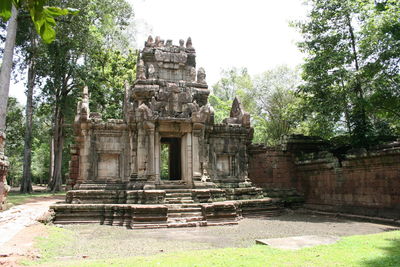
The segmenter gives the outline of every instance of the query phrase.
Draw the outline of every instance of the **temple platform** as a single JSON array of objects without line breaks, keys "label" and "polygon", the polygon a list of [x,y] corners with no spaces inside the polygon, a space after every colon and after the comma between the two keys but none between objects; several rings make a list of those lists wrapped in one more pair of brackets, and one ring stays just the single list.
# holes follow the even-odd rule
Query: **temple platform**
[{"label": "temple platform", "polygon": [[265,216],[275,216],[282,212],[283,205],[280,199],[260,196],[258,188],[250,188],[220,189],[216,188],[206,189],[185,189],[145,190],[72,190],[67,193],[66,202],[50,206],[55,212],[54,224],[93,223],[108,225],[121,226],[134,229],[139,228],[182,227],[189,227],[238,224],[236,223],[244,217]]}]

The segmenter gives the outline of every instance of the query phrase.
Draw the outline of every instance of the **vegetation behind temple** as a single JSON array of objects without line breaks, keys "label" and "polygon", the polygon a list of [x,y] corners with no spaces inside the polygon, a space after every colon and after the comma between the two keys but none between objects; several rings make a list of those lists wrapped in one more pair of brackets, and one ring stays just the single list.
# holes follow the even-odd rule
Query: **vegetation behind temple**
[{"label": "vegetation behind temple", "polygon": [[[368,1],[310,0],[310,12],[307,21],[293,23],[304,37],[299,46],[306,56],[304,65],[296,69],[281,66],[252,77],[245,68],[233,68],[222,71],[221,78],[212,88],[213,94],[208,98],[215,111],[215,121],[220,122],[228,116],[234,95],[238,95],[246,111],[250,112],[254,129],[254,141],[276,146],[282,135],[291,134],[317,135],[331,140],[340,146],[367,147],[400,135],[400,3],[394,0],[382,1]],[[136,52],[129,48],[129,23],[133,13],[125,1],[96,0],[64,1],[66,6],[82,10],[75,17],[61,18],[56,28],[57,40],[50,45],[39,42],[34,47],[32,42],[23,38],[29,35],[29,24],[19,30],[20,59],[34,58],[36,70],[36,97],[34,102],[32,160],[33,182],[47,183],[50,176],[50,143],[59,135],[63,139],[60,145],[63,149],[61,174],[67,173],[72,128],[66,127],[55,129],[57,119],[67,126],[72,124],[76,105],[83,85],[88,85],[91,95],[91,111],[102,113],[104,119],[121,117],[124,81],[133,82],[135,71]],[[14,99],[10,99],[7,120],[7,152],[12,166],[8,177],[10,184],[18,184],[22,175],[24,107]],[[25,64],[17,65],[26,68]]]}]

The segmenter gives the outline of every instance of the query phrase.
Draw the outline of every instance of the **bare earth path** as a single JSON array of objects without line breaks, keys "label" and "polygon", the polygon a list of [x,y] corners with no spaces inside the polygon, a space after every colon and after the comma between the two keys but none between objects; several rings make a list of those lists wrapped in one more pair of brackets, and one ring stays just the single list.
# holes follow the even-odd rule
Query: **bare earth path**
[{"label": "bare earth path", "polygon": [[31,248],[34,238],[41,235],[45,229],[42,225],[38,224],[36,220],[48,211],[51,204],[64,199],[64,196],[51,196],[49,197],[37,197],[24,204],[13,207],[0,213],[0,266],[17,266],[13,258],[17,256],[27,255]]}]

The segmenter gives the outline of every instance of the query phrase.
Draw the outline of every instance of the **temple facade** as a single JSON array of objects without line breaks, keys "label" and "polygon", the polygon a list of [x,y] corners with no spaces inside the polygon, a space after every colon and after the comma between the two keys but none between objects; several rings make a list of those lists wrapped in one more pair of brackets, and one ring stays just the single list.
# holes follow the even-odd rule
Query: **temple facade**
[{"label": "temple facade", "polygon": [[[206,75],[203,68],[196,69],[196,54],[190,38],[185,43],[182,39],[179,45],[173,45],[169,39],[166,43],[158,37],[154,40],[150,36],[140,56],[137,67],[137,81],[132,85],[126,85],[123,111],[124,119],[103,121],[100,114],[89,112],[89,95],[87,87],[83,95],[83,100],[79,103],[75,124],[76,145],[73,150],[73,160],[71,166],[70,182],[74,189],[108,186],[122,189],[156,189],[168,184],[180,184],[186,188],[245,187],[252,186],[248,181],[247,172],[248,161],[246,147],[251,140],[253,131],[250,125],[250,115],[243,110],[238,99],[234,100],[230,116],[221,124],[214,124],[214,112],[208,101],[210,91],[206,82]],[[168,149],[168,162],[163,162],[161,157],[162,149]],[[168,165],[167,177],[161,177],[161,164]]]},{"label": "temple facade", "polygon": [[250,125],[250,116],[243,109],[238,98],[234,99],[230,115],[222,124],[214,124],[214,111],[208,102],[209,90],[206,81],[206,75],[203,68],[196,69],[196,54],[190,38],[185,43],[182,39],[177,46],[169,40],[165,42],[159,38],[148,37],[137,65],[137,78],[134,84],[126,84],[123,108],[123,119],[102,120],[101,114],[89,111],[89,89],[85,87],[82,101],[78,103],[77,113],[74,124],[75,143],[71,149],[71,159],[66,202],[51,207],[55,210],[55,223],[97,223],[113,225],[123,225],[131,228],[201,226],[227,224],[235,224],[239,219],[248,214],[273,215],[280,211],[280,207],[276,200],[264,197],[262,190],[252,185],[248,177],[248,146],[251,142],[253,131]]}]

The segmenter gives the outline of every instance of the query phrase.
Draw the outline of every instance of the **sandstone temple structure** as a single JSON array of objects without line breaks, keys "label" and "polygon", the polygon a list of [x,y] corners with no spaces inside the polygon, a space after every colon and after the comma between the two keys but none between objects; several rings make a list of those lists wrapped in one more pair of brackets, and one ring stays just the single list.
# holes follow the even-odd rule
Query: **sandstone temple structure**
[{"label": "sandstone temple structure", "polygon": [[222,124],[214,124],[214,112],[208,101],[210,91],[206,82],[206,75],[203,68],[196,69],[196,53],[190,38],[185,43],[181,39],[178,45],[173,45],[171,39],[165,42],[158,37],[154,39],[150,36],[146,42],[137,65],[137,78],[134,84],[126,84],[123,111],[123,119],[102,120],[101,114],[89,111],[89,90],[85,87],[82,100],[78,105],[74,126],[75,144],[71,149],[72,157],[70,164],[69,185],[71,189],[67,194],[66,203],[52,206],[56,213],[55,223],[90,222],[117,225],[124,225],[131,228],[154,227],[201,226],[219,224],[235,224],[242,216],[251,214],[266,215],[276,214],[281,209],[275,200],[264,197],[261,189],[253,186],[248,177],[248,154],[247,147],[251,143],[253,131],[250,125],[250,115],[242,109],[239,99],[234,99],[230,115]]}]

